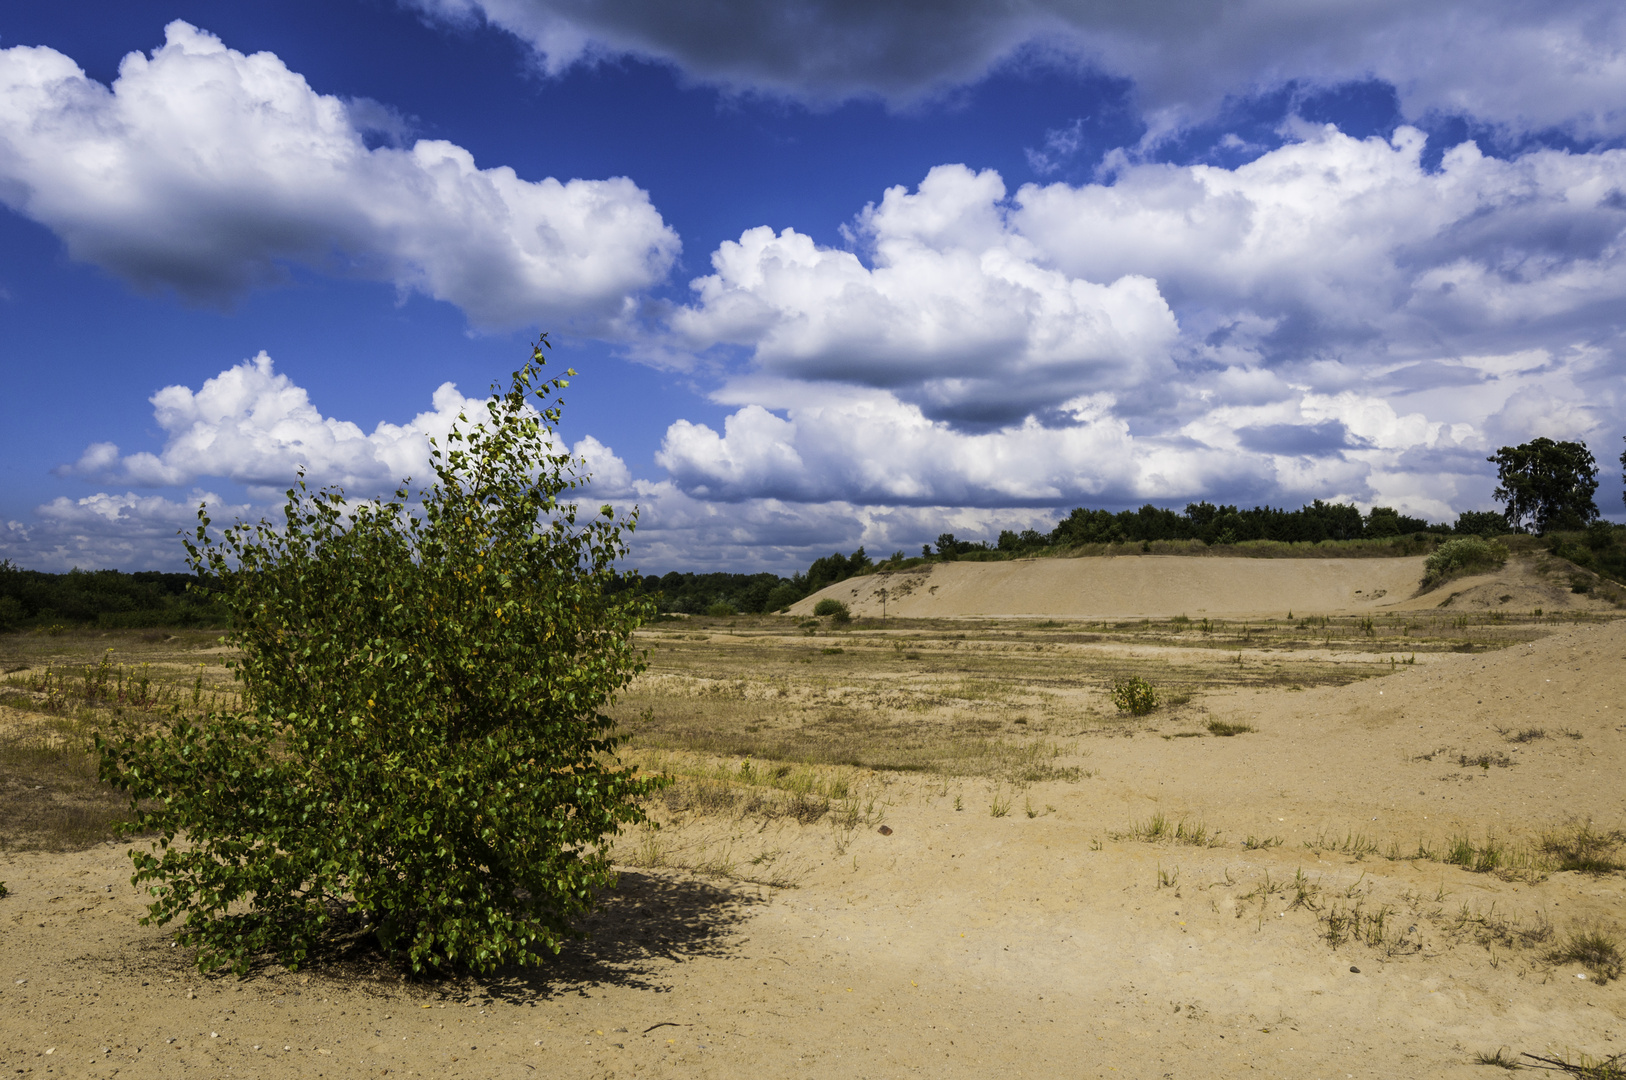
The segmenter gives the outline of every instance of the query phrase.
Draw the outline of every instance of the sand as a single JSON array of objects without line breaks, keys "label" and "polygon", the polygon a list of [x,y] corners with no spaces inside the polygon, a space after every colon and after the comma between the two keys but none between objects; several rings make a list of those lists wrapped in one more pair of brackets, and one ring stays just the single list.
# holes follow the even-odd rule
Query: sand
[{"label": "sand", "polygon": [[[1390,676],[1324,689],[1218,693],[1202,699],[1207,717],[1247,722],[1258,731],[1233,738],[1169,738],[1179,725],[1089,743],[1092,778],[1004,792],[1013,812],[994,818],[986,783],[884,774],[877,819],[853,834],[780,823],[756,829],[701,819],[662,832],[674,851],[739,835],[734,877],[630,868],[591,925],[595,936],[546,968],[494,978],[411,985],[364,965],[200,978],[161,929],[142,927],[123,847],[0,857],[10,895],[0,900],[0,1069],[45,1076],[852,1077],[1494,1077],[1477,1052],[1604,1055],[1626,1052],[1626,989],[1518,941],[1518,931],[1550,923],[1556,937],[1595,925],[1623,937],[1623,877],[1557,873],[1538,883],[1333,849],[1358,833],[1384,846],[1494,833],[1516,840],[1585,817],[1606,828],[1626,828],[1626,622],[1563,626],[1544,639],[1498,652],[1428,654]],[[1265,585],[1273,608],[1331,594],[1347,610],[1350,588],[1404,589],[1401,568],[1247,561],[1263,571],[1293,570],[1291,586]],[[1143,843],[1121,834],[1156,813],[1219,831],[1220,847]],[[1327,914],[1388,908],[1387,946],[1326,940]],[[1141,559],[1118,595],[1144,596],[1148,614],[1164,560]],[[934,569],[940,593],[972,594],[967,565]],[[1461,768],[1457,755],[1505,751],[1509,767]],[[1315,885],[1317,910],[1291,904],[1296,871]],[[1513,744],[1496,730],[1535,726],[1549,736]],[[1195,615],[1222,602],[1206,595],[1176,609]],[[1183,560],[1194,575],[1220,560]],[[1282,843],[1249,851],[1248,836]]]},{"label": "sand", "polygon": [[1459,580],[1422,594],[1423,557],[1390,559],[1271,559],[1142,555],[1113,557],[1024,559],[1001,562],[957,562],[926,564],[906,571],[876,573],[834,584],[792,605],[791,614],[808,615],[820,600],[831,597],[847,604],[855,617],[877,617],[885,613],[894,617],[925,618],[1008,616],[1071,618],[1130,617],[1282,617],[1285,613],[1368,614],[1436,607],[1457,594],[1456,607],[1511,605],[1517,610],[1544,605],[1546,610],[1610,609],[1601,601],[1568,592],[1567,583],[1543,578],[1528,559],[1514,559],[1504,572]]}]

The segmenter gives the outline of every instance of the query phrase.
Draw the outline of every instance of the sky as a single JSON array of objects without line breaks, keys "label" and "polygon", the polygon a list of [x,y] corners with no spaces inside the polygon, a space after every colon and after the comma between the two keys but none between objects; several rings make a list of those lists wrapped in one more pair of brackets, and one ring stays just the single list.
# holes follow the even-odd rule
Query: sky
[{"label": "sky", "polygon": [[971,540],[1051,525],[1070,508],[1354,501],[1441,521],[1496,506],[1490,452],[1537,436],[1585,440],[1601,466],[1600,509],[1621,522],[1626,392],[1626,8],[1610,1],[1172,0],[940,0],[719,0],[703,6],[632,0],[65,0],[5,7],[0,28],[0,558],[40,570],[184,568],[178,536],[205,502],[215,522],[272,514],[297,472],[363,497],[429,478],[429,448],[550,336],[550,370],[574,369],[559,433],[593,474],[585,501],[639,510],[631,563],[642,570],[792,571],[831,551],[912,552],[947,531]]}]

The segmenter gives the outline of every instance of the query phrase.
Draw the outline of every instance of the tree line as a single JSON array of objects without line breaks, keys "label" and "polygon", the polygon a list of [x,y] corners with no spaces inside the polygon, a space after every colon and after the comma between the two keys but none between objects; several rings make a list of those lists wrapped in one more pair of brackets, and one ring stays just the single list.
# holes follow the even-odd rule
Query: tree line
[{"label": "tree line", "polygon": [[107,629],[162,627],[223,627],[228,617],[226,609],[199,587],[210,584],[194,574],[142,571],[130,573],[113,570],[73,570],[61,574],[22,569],[8,560],[0,560],[0,632],[28,627],[50,627],[56,625],[91,625]]},{"label": "tree line", "polygon": [[[1601,519],[1594,497],[1598,485],[1596,461],[1584,443],[1539,438],[1518,446],[1504,447],[1487,459],[1498,466],[1496,497],[1505,510],[1461,512],[1454,523],[1433,523],[1380,505],[1363,514],[1355,505],[1315,501],[1297,510],[1191,502],[1181,512],[1148,504],[1134,510],[1075,508],[1048,530],[1002,530],[994,540],[966,540],[945,532],[913,558],[898,550],[884,561],[901,568],[924,561],[1041,554],[1086,546],[1181,541],[1225,546],[1258,540],[1288,544],[1535,532],[1583,531]],[[206,592],[209,582],[190,574],[103,570],[48,574],[0,562],[0,631],[61,623],[111,628],[224,626],[227,614]],[[662,614],[717,615],[776,612],[828,586],[864,572],[876,564],[862,547],[847,555],[835,553],[813,560],[807,570],[785,577],[771,573],[679,572],[645,576],[635,571],[616,574],[607,588],[651,600]],[[1579,560],[1614,576],[1626,577],[1615,542],[1595,529],[1585,545],[1570,545]]]}]

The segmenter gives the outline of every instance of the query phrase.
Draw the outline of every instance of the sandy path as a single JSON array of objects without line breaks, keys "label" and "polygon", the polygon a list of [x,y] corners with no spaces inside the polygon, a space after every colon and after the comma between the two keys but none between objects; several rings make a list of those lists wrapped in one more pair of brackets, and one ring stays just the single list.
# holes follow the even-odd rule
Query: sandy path
[{"label": "sandy path", "polygon": [[[708,821],[670,832],[675,845],[704,836],[735,842],[743,872],[758,852],[802,868],[795,889],[709,881],[675,872],[629,872],[586,943],[543,972],[511,978],[417,987],[338,970],[199,979],[159,931],[134,924],[139,908],[120,849],[0,858],[12,895],[0,900],[0,1069],[45,1075],[193,1076],[932,1077],[1488,1077],[1472,1054],[1497,1048],[1600,1055],[1626,1051],[1626,993],[1619,982],[1599,986],[1574,964],[1548,965],[1542,952],[1452,930],[1457,911],[1566,930],[1595,923],[1622,932],[1623,877],[1559,874],[1533,885],[1431,863],[1362,859],[1304,847],[1318,835],[1364,831],[1382,844],[1494,830],[1517,838],[1577,816],[1625,827],[1626,623],[1564,629],[1534,644],[1491,654],[1429,656],[1394,675],[1337,688],[1210,696],[1207,715],[1253,722],[1258,732],[1234,738],[1171,738],[1181,721],[1133,737],[1083,740],[1095,778],[1019,791],[1009,817],[990,817],[986,785],[895,777],[884,813],[892,835]],[[1351,887],[1367,906],[1390,904],[1404,949],[1326,943],[1324,915]],[[1158,811],[1223,830],[1225,846],[1202,848],[1112,839],[1111,834]],[[1301,869],[1319,885],[1322,913],[1292,907],[1288,892],[1255,893],[1267,875],[1278,885]],[[1455,765],[1456,751],[1505,750],[1516,765],[1486,770]],[[1550,737],[1509,745],[1495,727],[1545,726]],[[1282,846],[1249,852],[1238,843],[1247,833],[1282,836]]]}]

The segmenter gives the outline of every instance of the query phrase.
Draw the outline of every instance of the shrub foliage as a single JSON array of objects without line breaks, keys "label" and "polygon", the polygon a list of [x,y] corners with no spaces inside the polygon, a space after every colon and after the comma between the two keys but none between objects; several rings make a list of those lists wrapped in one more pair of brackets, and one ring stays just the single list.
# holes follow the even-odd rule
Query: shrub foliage
[{"label": "shrub foliage", "polygon": [[1503,566],[1508,556],[1508,549],[1501,542],[1473,537],[1462,537],[1447,541],[1428,556],[1425,562],[1425,587],[1455,576],[1492,570]]},{"label": "shrub foliage", "polygon": [[1145,715],[1155,710],[1159,703],[1159,697],[1153,685],[1138,675],[1116,680],[1110,687],[1109,696],[1115,706],[1121,711],[1137,716]]},{"label": "shrub foliage", "polygon": [[173,719],[157,733],[118,728],[98,741],[103,776],[129,793],[136,811],[129,832],[158,834],[150,851],[134,850],[135,881],[153,896],[146,922],[182,920],[179,941],[197,948],[199,966],[244,969],[260,953],[296,968],[322,938],[342,926],[373,931],[385,949],[414,970],[533,962],[574,934],[572,921],[613,877],[603,848],[607,837],[644,818],[638,801],[659,784],[615,762],[616,737],[602,708],[643,666],[630,634],[648,613],[645,602],[608,591],[634,520],[616,518],[610,506],[589,517],[561,499],[584,481],[580,462],[555,447],[562,379],[543,380],[545,337],[507,391],[494,394],[477,424],[465,417],[431,457],[437,481],[414,508],[405,485],[389,500],[349,501],[336,489],[288,491],[283,523],[236,524],[215,540],[205,510],[187,549],[194,569],[212,575],[229,610],[249,711]]},{"label": "shrub foliage", "polygon": [[818,617],[830,617],[837,622],[845,623],[851,620],[850,610],[846,604],[833,598],[827,597],[817,602],[812,613]]}]

